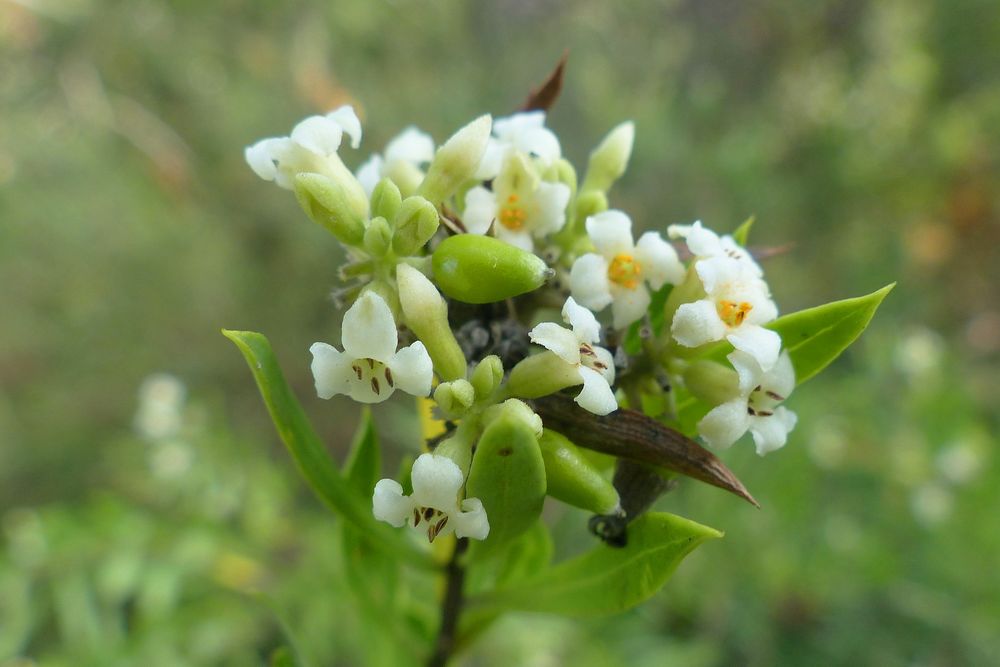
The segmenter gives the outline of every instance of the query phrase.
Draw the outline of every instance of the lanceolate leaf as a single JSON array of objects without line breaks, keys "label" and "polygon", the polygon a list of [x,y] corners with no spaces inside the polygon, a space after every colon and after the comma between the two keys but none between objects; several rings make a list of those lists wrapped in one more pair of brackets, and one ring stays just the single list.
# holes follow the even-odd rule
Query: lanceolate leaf
[{"label": "lanceolate leaf", "polygon": [[404,538],[402,534],[375,520],[371,513],[370,499],[357,494],[333,463],[285,380],[268,341],[263,335],[253,332],[223,330],[223,334],[235,343],[247,361],[277,430],[300,472],[318,497],[345,520],[351,523],[378,548],[391,552],[404,553],[411,564],[426,567],[434,567],[433,561],[428,555],[418,550]]},{"label": "lanceolate leaf", "polygon": [[838,357],[865,330],[882,301],[896,284],[891,284],[865,296],[838,301],[790,314],[777,319],[768,326],[780,334],[784,347],[789,353],[795,369],[797,384],[801,384],[818,373]]},{"label": "lanceolate leaf", "polygon": [[531,111],[538,110],[547,111],[551,109],[561,93],[565,68],[568,58],[568,50],[562,56],[554,69],[540,86],[532,90],[521,107],[519,111]]},{"label": "lanceolate leaf", "polygon": [[664,513],[647,513],[630,525],[628,544],[622,549],[600,544],[585,554],[563,562],[513,586],[497,590],[469,600],[470,609],[485,608],[555,613],[579,617],[601,616],[621,612],[646,600],[662,587],[684,557],[705,540],[723,536],[720,532],[680,517]]}]

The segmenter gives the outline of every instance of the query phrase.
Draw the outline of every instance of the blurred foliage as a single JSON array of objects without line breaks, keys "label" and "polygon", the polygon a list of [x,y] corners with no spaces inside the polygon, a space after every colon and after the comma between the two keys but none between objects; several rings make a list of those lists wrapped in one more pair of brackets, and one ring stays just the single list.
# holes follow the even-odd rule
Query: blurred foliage
[{"label": "blurred foliage", "polygon": [[[476,113],[512,111],[567,47],[571,53],[564,94],[550,119],[577,164],[603,132],[624,117],[636,120],[639,142],[614,203],[647,228],[700,218],[722,230],[756,213],[753,243],[795,245],[767,265],[772,289],[786,312],[901,281],[860,346],[791,400],[801,422],[787,448],[760,461],[744,446],[726,456],[765,508],[759,512],[691,483],[665,498],[663,506],[729,533],[685,564],[660,601],[600,625],[532,617],[505,620],[477,646],[473,664],[690,665],[753,664],[983,664],[1000,649],[1000,543],[990,519],[1000,485],[995,434],[1000,424],[1000,307],[993,295],[1000,280],[1000,153],[1000,5],[986,0],[940,0],[608,3],[522,0],[287,3],[62,0],[0,1],[0,428],[0,507],[5,555],[0,562],[0,661],[26,655],[45,665],[259,664],[275,647],[291,645],[312,664],[357,664],[359,631],[351,626],[351,594],[338,574],[338,532],[290,471],[242,362],[218,333],[222,326],[266,332],[292,382],[331,447],[343,453],[357,417],[354,404],[315,400],[305,352],[314,340],[334,340],[339,317],[328,301],[340,255],[335,242],[300,213],[289,193],[261,183],[242,162],[244,144],[286,131],[299,117],[349,101],[365,119],[364,151],[344,158],[354,165],[411,122],[440,139]],[[180,376],[191,394],[179,431],[169,437],[130,434],[139,383],[158,369]],[[397,402],[377,414],[402,451],[417,445],[410,406]],[[564,534],[583,541],[581,514],[553,517]]]}]

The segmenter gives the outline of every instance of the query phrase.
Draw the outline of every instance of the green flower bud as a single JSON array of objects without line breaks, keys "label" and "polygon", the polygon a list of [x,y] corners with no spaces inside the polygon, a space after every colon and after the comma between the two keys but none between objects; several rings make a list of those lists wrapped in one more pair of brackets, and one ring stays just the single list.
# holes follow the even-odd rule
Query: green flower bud
[{"label": "green flower bud", "polygon": [[456,192],[465,181],[473,177],[483,157],[492,127],[492,118],[488,115],[483,115],[460,129],[438,149],[417,192],[433,203],[438,204]]},{"label": "green flower bud", "polygon": [[608,202],[606,194],[599,190],[591,190],[583,189],[580,193],[576,201],[576,220],[582,224],[588,217],[607,210],[608,208]]},{"label": "green flower bud", "polygon": [[387,177],[391,178],[393,182],[397,184],[403,196],[409,196],[415,193],[423,180],[425,176],[424,172],[414,163],[404,160],[394,160],[386,163],[384,172]]},{"label": "green flower bud", "polygon": [[537,520],[541,513],[546,487],[545,468],[534,430],[518,419],[505,415],[487,426],[478,442],[467,481],[467,497],[480,498],[490,522],[490,533],[482,548],[488,551],[503,545],[530,528]]},{"label": "green flower bud", "polygon": [[546,180],[553,180],[565,184],[570,188],[571,196],[575,196],[578,185],[577,175],[575,169],[569,161],[562,157],[552,165],[546,175]]},{"label": "green flower bud", "polygon": [[571,505],[599,514],[617,514],[620,509],[619,495],[610,480],[604,477],[598,468],[591,463],[576,445],[559,433],[546,429],[539,440],[540,447],[546,472],[547,486],[547,494]]},{"label": "green flower bud", "polygon": [[595,190],[607,192],[611,187],[625,172],[632,150],[635,132],[634,125],[630,120],[614,127],[590,155],[587,171],[582,190]]},{"label": "green flower bud", "polygon": [[499,419],[514,419],[530,429],[538,437],[542,435],[543,423],[540,417],[523,401],[516,399],[508,399],[502,403],[491,406],[483,412],[483,423],[488,424]]},{"label": "green flower bud", "polygon": [[358,295],[359,297],[366,292],[371,291],[379,295],[386,303],[389,306],[394,318],[398,321],[401,310],[399,297],[397,291],[392,284],[382,279],[375,279],[364,286]]},{"label": "green flower bud", "polygon": [[326,228],[343,244],[356,246],[361,244],[365,231],[362,217],[354,212],[342,188],[335,182],[324,175],[313,173],[300,173],[295,176],[294,190],[300,205],[307,215],[315,222]]},{"label": "green flower bud", "polygon": [[435,390],[433,396],[436,403],[448,416],[458,417],[465,413],[475,400],[475,393],[472,385],[464,379],[459,379],[451,382],[445,382],[438,385]]},{"label": "green flower bud", "polygon": [[684,372],[683,377],[685,385],[690,392],[697,398],[713,406],[721,404],[734,399],[739,392],[739,379],[735,370],[720,363],[701,359],[693,361]]},{"label": "green flower bud", "polygon": [[392,243],[394,251],[399,255],[407,256],[415,254],[427,243],[437,230],[439,225],[439,217],[437,209],[429,201],[419,196],[414,196],[406,199],[402,204],[394,221],[395,232]]},{"label": "green flower bud", "polygon": [[471,383],[474,388],[477,399],[484,400],[492,396],[500,384],[503,378],[504,371],[501,359],[495,355],[490,355],[486,357],[476,366],[471,375]]},{"label": "green flower bud", "polygon": [[388,250],[392,241],[392,230],[385,218],[377,217],[369,221],[367,228],[364,235],[364,247],[373,257],[383,257]]},{"label": "green flower bud", "polygon": [[399,189],[393,181],[387,178],[383,178],[376,186],[373,191],[371,197],[371,213],[373,217],[379,216],[389,220],[394,220],[399,211],[402,201],[402,197]]},{"label": "green flower bud", "polygon": [[436,371],[441,379],[447,381],[465,378],[467,367],[467,361],[452,331],[448,320],[447,305],[435,286],[421,272],[405,263],[400,263],[396,269],[397,286],[405,324],[414,332],[424,345],[433,362]]},{"label": "green flower bud", "polygon": [[538,398],[552,394],[565,388],[581,384],[582,380],[578,368],[568,363],[549,350],[522,360],[512,369],[506,386],[510,395],[525,398]]},{"label": "green flower bud", "polygon": [[552,273],[543,260],[531,253],[491,237],[472,234],[462,234],[448,237],[438,245],[433,255],[434,280],[447,296],[468,303],[480,304],[498,301],[532,291],[541,286]]}]

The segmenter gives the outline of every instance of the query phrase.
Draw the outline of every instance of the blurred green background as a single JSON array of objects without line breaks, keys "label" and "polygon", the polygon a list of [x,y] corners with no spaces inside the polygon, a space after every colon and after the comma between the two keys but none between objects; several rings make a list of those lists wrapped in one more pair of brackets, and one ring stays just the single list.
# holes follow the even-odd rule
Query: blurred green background
[{"label": "blurred green background", "polygon": [[[342,453],[358,417],[350,401],[319,401],[311,388],[307,349],[314,340],[336,341],[340,318],[329,300],[340,256],[335,241],[301,214],[289,193],[257,179],[243,161],[242,148],[260,137],[284,134],[300,118],[350,101],[366,124],[362,150],[341,153],[354,166],[411,122],[441,140],[477,113],[512,111],[567,48],[571,54],[564,93],[549,119],[577,165],[606,130],[624,118],[636,120],[638,138],[631,168],[612,199],[646,229],[699,219],[723,231],[755,213],[754,244],[795,246],[766,265],[772,289],[784,312],[898,283],[865,336],[834,367],[791,397],[801,420],[786,449],[760,460],[744,442],[725,457],[764,506],[761,511],[691,482],[663,499],[662,507],[726,531],[727,538],[696,551],[655,601],[615,619],[586,623],[516,616],[496,627],[466,659],[473,665],[984,665],[1000,655],[1000,465],[996,447],[1000,376],[1000,4],[990,0],[568,2],[415,0],[312,3],[0,0],[0,665],[257,665],[290,636],[311,665],[358,665],[363,638],[352,613],[353,595],[340,573],[332,523],[298,480],[278,442],[242,360],[218,329],[252,328],[268,335],[305,407],[333,449]],[[408,401],[397,401],[376,411],[394,458],[418,445]],[[555,512],[556,532],[570,542],[586,540],[581,514]]]}]

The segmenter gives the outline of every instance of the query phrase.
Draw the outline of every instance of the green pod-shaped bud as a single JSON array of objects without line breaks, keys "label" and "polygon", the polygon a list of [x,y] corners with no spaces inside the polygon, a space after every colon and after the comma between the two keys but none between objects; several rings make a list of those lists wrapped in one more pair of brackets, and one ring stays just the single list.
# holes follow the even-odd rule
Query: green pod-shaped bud
[{"label": "green pod-shaped bud", "polygon": [[582,190],[595,190],[607,192],[611,187],[625,172],[633,147],[635,131],[634,124],[630,121],[626,121],[613,128],[592,152],[589,159],[587,171]]},{"label": "green pod-shaped bud", "polygon": [[394,220],[399,212],[402,201],[402,196],[398,187],[390,178],[382,178],[374,189],[371,196],[371,215],[374,217],[382,217],[388,220]]},{"label": "green pod-shaped bud", "polygon": [[480,304],[498,301],[532,291],[541,286],[552,273],[543,260],[531,253],[491,237],[474,234],[459,234],[446,239],[438,245],[433,254],[433,265],[435,282],[447,296],[467,303]]},{"label": "green pod-shaped bud", "polygon": [[735,370],[723,364],[703,359],[699,359],[691,362],[684,372],[683,377],[686,388],[697,398],[713,406],[727,402],[735,398],[739,391],[739,379]]},{"label": "green pod-shaped bud", "polygon": [[510,395],[522,398],[538,398],[558,392],[565,388],[582,384],[583,381],[578,368],[568,363],[549,350],[526,358],[512,368],[506,387]]},{"label": "green pod-shaped bud", "polygon": [[601,474],[600,470],[592,464],[576,445],[557,432],[546,429],[539,440],[540,449],[545,467],[547,486],[547,494],[568,504],[599,514],[616,514],[620,508],[620,498],[611,481]]},{"label": "green pod-shaped bud", "polygon": [[501,359],[495,355],[489,355],[477,364],[471,375],[471,382],[477,399],[484,400],[492,396],[500,384],[503,378],[504,371]]},{"label": "green pod-shaped bud", "polygon": [[449,381],[465,377],[467,369],[467,361],[452,331],[448,320],[447,305],[435,286],[420,271],[405,263],[400,263],[396,269],[396,280],[404,322],[416,335],[424,345],[433,363],[435,371],[442,380]]},{"label": "green pod-shaped bud", "polygon": [[490,115],[483,115],[460,129],[438,149],[417,192],[434,204],[439,204],[453,194],[468,180],[473,178],[483,157],[492,128],[492,119]]},{"label": "green pod-shaped bud", "polygon": [[536,436],[532,428],[513,416],[504,415],[490,423],[485,429],[477,445],[467,481],[467,498],[477,498],[483,503],[490,525],[490,533],[482,548],[489,551],[504,545],[530,528],[540,515],[546,491],[546,482],[544,465]]},{"label": "green pod-shaped bud", "polygon": [[443,382],[436,387],[433,396],[435,401],[444,413],[450,417],[458,417],[464,414],[471,406],[475,399],[475,392],[471,383],[463,379],[459,379],[449,382]]},{"label": "green pod-shaped bud", "polygon": [[371,256],[376,257],[381,257],[385,255],[392,243],[392,230],[385,218],[377,217],[369,221],[364,234],[364,247]]},{"label": "green pod-shaped bud", "polygon": [[395,232],[393,238],[392,245],[394,252],[398,255],[406,256],[415,254],[428,242],[440,226],[438,212],[434,205],[422,197],[418,196],[412,196],[403,201],[394,221]]},{"label": "green pod-shaped bud", "polygon": [[315,222],[328,230],[344,245],[358,246],[362,243],[365,231],[363,219],[353,211],[343,189],[336,182],[324,175],[313,173],[300,173],[295,176],[294,189],[298,202],[307,215]]},{"label": "green pod-shaped bud", "polygon": [[533,432],[537,438],[542,435],[543,423],[541,419],[527,404],[520,400],[512,398],[491,406],[484,411],[482,417],[482,422],[487,425],[499,419],[512,419],[518,421]]}]

